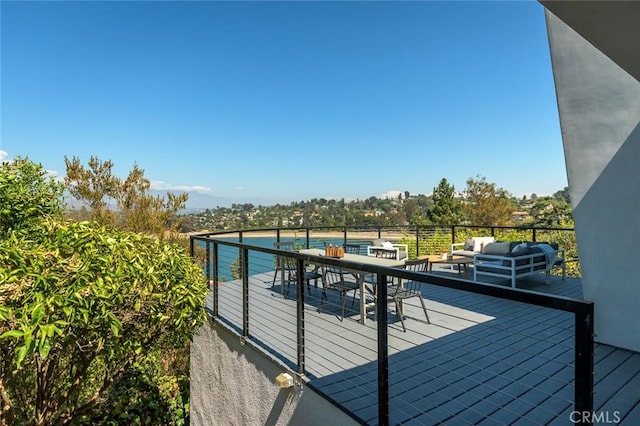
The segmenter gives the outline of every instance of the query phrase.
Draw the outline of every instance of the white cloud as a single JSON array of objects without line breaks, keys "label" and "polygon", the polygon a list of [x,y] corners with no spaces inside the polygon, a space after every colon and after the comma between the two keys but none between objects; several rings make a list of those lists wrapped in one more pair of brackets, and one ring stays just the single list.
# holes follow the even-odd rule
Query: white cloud
[{"label": "white cloud", "polygon": [[53,178],[56,182],[63,183],[64,183],[64,180],[65,176],[60,176],[58,172],[53,170],[45,170],[47,176]]},{"label": "white cloud", "polygon": [[238,191],[243,191],[244,189],[244,187],[240,186],[235,187],[235,190]]},{"label": "white cloud", "polygon": [[197,185],[175,185],[168,183],[160,181],[151,181],[151,189],[158,190],[167,190],[189,192],[211,192],[211,188],[206,187]]},{"label": "white cloud", "polygon": [[383,194],[381,194],[380,198],[385,199],[397,199],[401,191],[395,190],[391,190]]},{"label": "white cloud", "polygon": [[9,155],[6,151],[0,150],[0,161],[4,161]]}]

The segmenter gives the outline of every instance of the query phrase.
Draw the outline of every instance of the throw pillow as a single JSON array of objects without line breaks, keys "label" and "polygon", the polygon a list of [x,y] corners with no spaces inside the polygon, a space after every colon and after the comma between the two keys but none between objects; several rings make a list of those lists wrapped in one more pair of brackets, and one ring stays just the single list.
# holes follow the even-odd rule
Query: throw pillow
[{"label": "throw pillow", "polygon": [[471,239],[466,239],[464,245],[464,250],[471,251],[473,251],[473,248],[474,244],[473,239],[469,238]]},{"label": "throw pillow", "polygon": [[503,255],[509,252],[510,246],[510,242],[495,242],[493,243],[489,243],[484,246],[482,253],[492,255]]},{"label": "throw pillow", "polygon": [[523,243],[516,245],[511,251],[511,253],[516,254],[520,253],[524,253],[528,250],[528,246],[527,243]]}]

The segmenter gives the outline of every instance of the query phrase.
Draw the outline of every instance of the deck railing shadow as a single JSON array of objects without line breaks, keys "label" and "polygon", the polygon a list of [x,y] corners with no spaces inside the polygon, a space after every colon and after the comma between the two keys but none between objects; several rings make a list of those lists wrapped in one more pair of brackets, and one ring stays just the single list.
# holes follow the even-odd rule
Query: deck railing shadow
[{"label": "deck railing shadow", "polygon": [[[432,325],[419,321],[418,305],[407,304],[407,313],[411,317],[406,334],[402,332],[393,313],[388,314],[386,305],[377,304],[377,321],[358,322],[358,300],[352,309],[349,300],[347,317],[341,322],[334,315],[339,307],[332,303],[319,310],[321,288],[312,288],[312,294],[308,295],[305,283],[300,280],[291,288],[290,297],[283,297],[278,282],[272,287],[273,259],[276,255],[292,257],[300,271],[309,263],[339,267],[341,261],[245,244],[240,241],[222,241],[210,236],[193,236],[191,241],[205,244],[205,273],[213,285],[209,308],[212,318],[234,329],[245,342],[255,344],[308,380],[308,385],[335,402],[358,421],[370,424],[389,424],[390,419],[423,417],[427,425],[446,415],[458,415],[461,411],[451,407],[477,408],[470,411],[488,416],[496,413],[476,405],[480,401],[469,397],[474,389],[494,390],[497,407],[512,404],[526,405],[521,399],[497,386],[486,385],[497,380],[508,386],[523,389],[516,372],[524,373],[528,365],[561,363],[563,377],[561,389],[547,395],[549,400],[565,401],[548,410],[553,413],[564,413],[569,407],[579,411],[591,411],[593,407],[593,305],[587,302],[491,285],[480,285],[459,279],[366,265],[349,265],[355,269],[376,275],[381,284],[390,276],[422,281]],[[218,279],[219,254],[238,255],[238,279],[222,283]],[[432,387],[433,383],[445,383],[446,374],[463,377],[467,385]],[[517,348],[524,340],[539,348],[524,360],[515,361],[529,352]],[[464,300],[470,298],[486,300],[486,304],[471,307]],[[248,274],[255,262],[263,262],[262,273]],[[521,395],[537,392],[535,384],[527,383]],[[535,319],[539,315],[560,322],[560,326]],[[508,313],[493,307],[497,302],[508,305]],[[433,405],[429,410],[416,412],[426,401]],[[510,343],[495,346],[496,335]],[[379,286],[381,300],[385,299],[386,286]],[[493,345],[499,355],[487,356]],[[453,349],[466,354],[462,362]],[[551,347],[562,348],[562,353],[549,352]],[[522,415],[533,411],[509,410]],[[528,330],[536,331],[536,337],[527,336]],[[439,297],[433,297],[434,288],[441,292]],[[451,364],[451,368],[442,370],[443,364]],[[423,401],[409,403],[409,397]],[[445,296],[447,290],[457,296]],[[510,371],[507,382],[503,373]]]}]

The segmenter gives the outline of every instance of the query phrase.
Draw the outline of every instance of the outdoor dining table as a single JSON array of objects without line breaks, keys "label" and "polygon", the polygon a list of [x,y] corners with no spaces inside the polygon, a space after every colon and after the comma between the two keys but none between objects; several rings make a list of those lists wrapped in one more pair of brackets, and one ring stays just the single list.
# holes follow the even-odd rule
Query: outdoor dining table
[{"label": "outdoor dining table", "polygon": [[[360,309],[361,323],[366,325],[367,307],[375,305],[371,303],[367,303],[366,298],[366,293],[364,277],[365,273],[354,264],[361,264],[379,266],[394,268],[404,266],[405,260],[400,260],[370,256],[349,253],[345,253],[343,257],[338,259],[330,258],[340,261],[340,268],[344,271],[352,273],[357,277],[359,287],[360,299]],[[321,257],[325,257],[325,253],[324,249],[318,249],[312,248],[310,249],[300,249],[299,253],[317,256]]]}]

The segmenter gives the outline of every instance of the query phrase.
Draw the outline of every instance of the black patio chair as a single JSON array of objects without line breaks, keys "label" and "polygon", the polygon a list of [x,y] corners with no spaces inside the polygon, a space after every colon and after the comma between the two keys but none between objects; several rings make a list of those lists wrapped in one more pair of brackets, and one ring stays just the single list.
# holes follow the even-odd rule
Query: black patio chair
[{"label": "black patio chair", "polygon": [[[278,272],[282,274],[281,276],[283,280],[287,280],[287,275],[291,272],[291,268],[295,269],[295,261],[292,266],[291,262],[285,262],[286,257],[276,255],[275,261],[276,263],[276,267],[272,283],[272,289],[275,285]],[[292,241],[290,242],[274,242],[273,245],[275,249],[286,251],[295,251],[295,245]]]},{"label": "black patio chair", "polygon": [[[282,256],[284,267],[287,275],[285,279],[286,287],[285,296],[288,296],[291,284],[296,285],[298,280],[298,272],[295,258]],[[307,270],[305,265],[305,269],[303,271],[303,280],[306,284],[309,296],[311,293],[311,287],[310,282],[312,279],[315,280],[322,278],[322,274],[317,271],[317,269]]]},{"label": "black patio chair", "polygon": [[333,267],[322,267],[322,276],[323,290],[320,308],[321,311],[325,301],[328,301],[326,290],[332,290],[337,291],[341,296],[342,309],[341,314],[340,321],[342,321],[344,317],[346,305],[346,297],[349,291],[354,291],[352,305],[352,307],[355,302],[356,293],[360,287],[356,280],[349,279],[345,279],[345,276],[341,269]]},{"label": "black patio chair", "polygon": [[346,254],[347,253],[354,254],[361,254],[361,246],[360,244],[348,243],[344,246]]},{"label": "black patio chair", "polygon": [[[387,297],[387,303],[395,303],[396,313],[400,318],[404,333],[406,332],[402,303],[406,300],[412,298],[419,298],[428,324],[430,324],[429,318],[421,291],[422,281],[402,281],[400,285],[396,284],[388,286]],[[428,259],[407,260],[403,268],[415,272],[420,272],[427,273]]]}]

